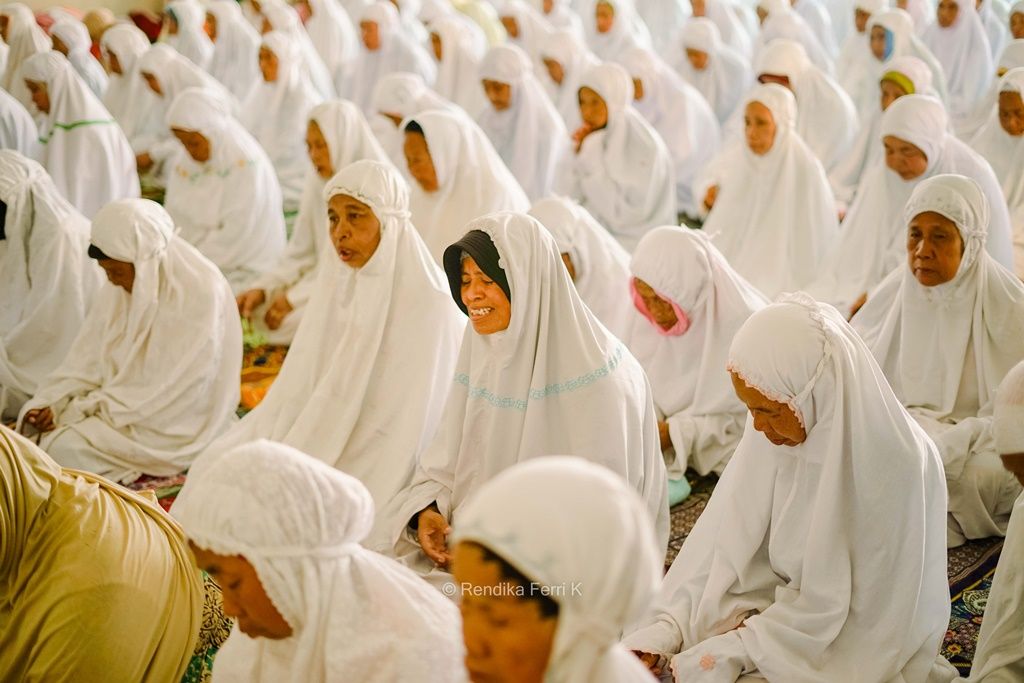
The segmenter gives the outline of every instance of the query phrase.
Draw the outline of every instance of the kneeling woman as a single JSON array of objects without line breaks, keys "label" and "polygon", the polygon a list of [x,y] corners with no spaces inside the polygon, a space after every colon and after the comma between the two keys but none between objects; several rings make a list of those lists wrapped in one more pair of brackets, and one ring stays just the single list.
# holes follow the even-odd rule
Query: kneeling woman
[{"label": "kneeling woman", "polygon": [[934,445],[903,409],[866,345],[834,309],[799,293],[752,315],[732,340],[729,365],[736,393],[751,411],[744,435],[708,505],[666,577],[658,609],[623,641],[654,669],[662,669],[668,659],[675,679],[730,683],[755,672],[769,681],[950,681],[957,673],[936,654],[950,619],[945,548],[945,492],[941,464]]}]

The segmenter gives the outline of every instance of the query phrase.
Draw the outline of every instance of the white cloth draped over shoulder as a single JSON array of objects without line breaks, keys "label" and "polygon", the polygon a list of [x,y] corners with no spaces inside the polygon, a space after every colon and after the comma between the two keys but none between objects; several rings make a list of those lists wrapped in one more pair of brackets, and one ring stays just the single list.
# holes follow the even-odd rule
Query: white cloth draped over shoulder
[{"label": "white cloth draped over shoulder", "polygon": [[999,78],[1011,69],[1024,67],[1024,39],[1017,39],[1009,42],[1003,50],[996,63],[996,71],[997,77],[990,80],[990,84],[984,96],[979,99],[975,107],[967,116],[955,121],[954,132],[963,140],[970,140],[988,121],[993,108],[998,104]]},{"label": "white cloth draped over shoulder", "polygon": [[548,195],[564,184],[563,177],[570,153],[570,136],[562,119],[534,74],[530,58],[521,50],[513,45],[501,45],[490,49],[480,66],[478,77],[508,85],[511,91],[509,107],[500,111],[488,104],[476,120],[530,200],[536,200]]},{"label": "white cloth draped over shoulder", "polygon": [[[626,50],[636,47],[654,48],[649,28],[637,12],[635,0],[583,0],[587,10],[582,16],[588,47],[600,59],[606,61],[617,61]],[[605,33],[600,33],[595,20],[597,5],[609,5],[613,10],[613,22],[611,28]]]},{"label": "white cloth draped over shoulder", "polygon": [[637,14],[650,34],[650,44],[643,47],[662,55],[667,51],[684,24],[691,15],[690,3],[674,2],[665,2],[661,0],[633,0]]},{"label": "white cloth draped over shoulder", "polygon": [[484,214],[499,211],[528,211],[529,200],[481,128],[464,114],[448,110],[428,110],[403,121],[401,131],[413,120],[422,128],[437,178],[438,190],[426,193],[416,181],[412,182],[410,204],[413,222],[436,261],[440,263],[445,249],[464,235],[466,223]]},{"label": "white cloth draped over shoulder", "polygon": [[[807,438],[796,446],[774,445],[748,421],[744,434],[709,503],[665,578],[656,610],[623,640],[627,648],[665,655],[678,679],[730,683],[751,672],[772,681],[854,681],[947,683],[958,675],[937,653],[947,628],[950,613],[944,542],[946,501],[941,464],[933,444],[901,406],[867,347],[835,310],[804,295],[792,295],[752,315],[735,335],[729,353],[729,369],[767,398],[786,404],[798,417]],[[886,583],[902,586],[898,593],[878,592],[877,586]]]},{"label": "white cloth draped over shoulder", "polygon": [[750,315],[768,304],[768,300],[732,268],[703,232],[673,226],[657,228],[641,239],[630,265],[631,276],[641,280],[685,313],[689,326],[680,336],[669,336],[661,333],[647,317],[633,313],[630,333],[626,338],[630,349],[644,368],[651,383],[655,405],[668,426],[673,452],[667,457],[669,479],[681,479],[690,466],[703,476],[713,471],[721,474],[743,433],[747,410],[736,396],[726,369],[728,349],[734,335]]},{"label": "white cloth draped over shoulder", "polygon": [[151,47],[145,34],[133,24],[121,23],[111,27],[104,32],[100,42],[101,52],[108,65],[115,59],[120,67],[120,73],[110,72],[108,84],[102,102],[120,126],[136,154],[146,151],[141,143],[152,137],[166,136],[168,132],[164,123],[154,112],[159,104],[155,95],[140,75],[141,56]]},{"label": "white cloth draped over shoulder", "polygon": [[138,198],[114,202],[101,209],[92,223],[91,243],[110,258],[135,265],[132,293],[107,282],[101,286],[70,353],[22,410],[21,421],[32,408],[51,407],[56,429],[43,435],[40,446],[63,466],[92,472],[116,481],[131,481],[142,473],[166,477],[187,469],[194,458],[233,421],[239,398],[239,374],[241,370],[241,333],[236,304],[226,281],[213,264],[175,234],[171,217],[156,203]]},{"label": "white cloth draped over shoulder", "polygon": [[876,66],[875,73],[876,78],[891,68],[893,61],[907,56],[915,57],[927,65],[931,73],[931,84],[936,97],[948,105],[949,99],[949,91],[945,69],[932,51],[917,35],[910,14],[903,10],[896,8],[874,14],[868,23],[868,33],[877,25],[887,31],[887,40],[892,41],[887,56],[880,62],[871,55]]},{"label": "white cloth draped over shoulder", "polygon": [[467,231],[480,230],[493,240],[509,285],[512,318],[506,330],[485,336],[467,327],[438,435],[421,457],[410,487],[396,498],[387,517],[394,525],[391,537],[396,554],[423,574],[436,570],[423,554],[407,523],[432,502],[453,527],[459,526],[462,507],[469,497],[494,476],[519,462],[551,453],[577,455],[617,473],[642,496],[651,524],[655,524],[659,553],[666,547],[668,530],[668,498],[664,463],[658,444],[655,414],[646,377],[637,361],[584,304],[572,284],[553,238],[539,222],[528,216],[504,212],[485,216],[464,226]]},{"label": "white cloth draped over shoulder", "polygon": [[[87,218],[91,218],[102,206],[113,200],[140,196],[140,188],[134,155],[124,132],[96,96],[82,80],[69,62],[59,52],[51,51],[30,57],[22,67],[21,74],[27,80],[45,84],[49,99],[49,111],[41,114],[39,126],[40,160],[63,195]],[[84,173],[87,168],[94,171]]]},{"label": "white cloth draped over shoulder", "polygon": [[574,285],[582,300],[605,326],[620,340],[627,341],[630,325],[635,315],[629,297],[629,254],[588,211],[572,200],[558,195],[536,201],[528,213],[542,223],[553,236],[561,254],[570,258],[574,271]]},{"label": "white cloth draped over shoulder", "polygon": [[374,88],[371,110],[366,113],[371,128],[394,165],[407,175],[407,165],[404,150],[404,135],[400,124],[405,119],[425,111],[435,109],[449,109],[461,113],[460,108],[447,100],[428,87],[421,76],[409,73],[399,72],[381,78]]},{"label": "white cloth draped over shoulder", "polygon": [[755,101],[769,109],[775,124],[775,137],[771,148],[763,155],[755,154],[745,141],[731,145],[710,166],[695,187],[695,196],[704,197],[709,186],[718,186],[717,197],[703,227],[733,268],[769,298],[805,287],[817,277],[826,252],[837,236],[838,223],[834,199],[821,163],[796,131],[796,102],[790,90],[776,84],[757,85],[749,94],[743,108]]},{"label": "white cloth draped over shoulder", "polygon": [[921,34],[923,42],[938,59],[946,76],[949,98],[948,104],[951,117],[955,123],[967,116],[985,93],[995,75],[993,57],[983,24],[973,1],[957,0],[958,12],[952,26],[944,28],[936,21],[929,25]]},{"label": "white cloth draped over shoulder", "polygon": [[228,111],[226,104],[212,93],[202,89],[188,89],[176,98],[167,116],[167,126],[201,134],[209,143],[211,156],[204,162],[195,161],[182,146],[173,160],[165,200],[166,207],[184,238],[219,267],[236,292],[243,291],[252,279],[275,264],[283,251],[286,238],[280,188],[270,160],[257,142]]},{"label": "white cloth draped over shoulder", "polygon": [[553,80],[548,69],[544,67],[541,79],[564,122],[570,135],[582,125],[578,95],[579,85],[587,70],[599,62],[579,38],[569,32],[555,31],[547,36],[540,49],[540,59],[553,61],[561,68],[562,79],[559,84]]},{"label": "white cloth draped over shoulder", "polygon": [[768,14],[762,23],[760,32],[755,42],[753,56],[755,62],[766,45],[775,40],[787,40],[799,43],[804,49],[810,61],[825,73],[831,75],[834,71],[834,62],[832,57],[818,39],[814,31],[804,18],[794,10],[789,0],[759,0],[756,7]]},{"label": "white cloth draped over shoulder", "polygon": [[430,23],[430,32],[439,38],[441,45],[441,57],[437,64],[438,73],[434,88],[440,95],[461,107],[469,115],[475,118],[488,104],[480,80],[479,67],[487,48],[486,38],[480,28],[464,15],[442,17]]},{"label": "white cloth draped over shoulder", "polygon": [[260,11],[263,16],[262,34],[271,31],[286,33],[294,43],[298,45],[304,66],[303,71],[323,98],[328,99],[337,95],[332,76],[303,25],[295,8],[283,0],[260,0]]},{"label": "white cloth draped over shoulder", "polygon": [[[852,30],[843,43],[836,61],[836,80],[854,100],[858,113],[862,115],[876,103],[877,99],[872,87],[876,86],[878,61],[870,50],[870,30],[866,26],[863,32]],[[851,12],[861,12],[867,14],[870,18],[886,9],[887,0],[856,0],[851,8]]]},{"label": "white cloth draped over shoulder", "polygon": [[239,4],[236,0],[209,0],[206,10],[207,14],[214,17],[216,24],[216,36],[214,40],[214,49],[208,69],[209,73],[230,91],[239,102],[244,102],[253,87],[261,78],[258,60],[260,41],[259,33],[246,21]]},{"label": "white cloth draped over shoulder", "polygon": [[604,128],[588,133],[575,157],[569,194],[578,201],[630,251],[648,230],[657,226],[677,223],[675,174],[672,159],[665,144],[655,130],[632,105],[633,84],[624,68],[610,62],[589,68],[579,85],[593,90],[605,103],[607,110],[607,123]]},{"label": "white cloth draped over shoulder", "polygon": [[30,158],[39,158],[39,136],[36,123],[27,109],[11,94],[0,88],[0,150],[15,150]]},{"label": "white cloth draped over shoulder", "polygon": [[510,20],[514,24],[517,35],[508,34],[507,38],[508,42],[523,50],[531,59],[539,62],[541,48],[547,36],[553,31],[553,27],[548,23],[541,11],[535,8],[525,0],[502,0],[496,3],[499,17],[504,21]]},{"label": "white cloth draped over shoulder", "polygon": [[89,88],[98,98],[102,99],[108,84],[108,77],[103,67],[90,51],[92,43],[88,30],[80,21],[62,20],[57,22],[50,28],[51,36],[57,37],[68,50],[67,59]]},{"label": "white cloth draped over shoulder", "polygon": [[[710,19],[703,17],[691,18],[684,26],[678,44],[678,54],[673,63],[681,76],[701,93],[712,107],[720,123],[728,121],[754,82],[749,60],[723,42],[718,28]],[[686,49],[707,54],[707,63],[703,69],[696,70],[686,56]]]},{"label": "white cloth draped over shoulder", "polygon": [[[661,556],[642,502],[621,479],[580,457],[540,457],[508,469],[484,485],[467,504],[453,533],[453,541],[479,543],[538,585],[550,588],[551,597],[558,605],[557,625],[544,679],[551,683],[650,683],[651,675],[635,656],[618,643],[618,634],[649,607],[661,578]],[[559,586],[579,586],[581,591],[559,590]]]},{"label": "white cloth draped over shoulder", "polygon": [[163,37],[164,42],[201,69],[207,70],[214,51],[214,46],[204,29],[205,17],[204,6],[197,0],[173,0],[166,4],[166,12],[177,25],[177,30],[175,34],[166,33]]},{"label": "white cloth draped over shoulder", "polygon": [[398,563],[360,547],[374,519],[374,504],[365,487],[356,480],[291,447],[264,439],[234,448],[205,469],[203,478],[190,478],[171,510],[192,542],[216,554],[244,557],[252,566],[273,606],[293,630],[291,636],[278,640],[248,637],[236,625],[218,653],[214,680],[223,683],[400,680],[412,671],[430,672],[427,678],[438,683],[465,683],[459,612],[451,602]]},{"label": "white cloth draped over shoulder", "polygon": [[87,255],[89,236],[89,222],[63,198],[41,165],[14,151],[0,150],[0,200],[6,207],[4,238],[0,243],[0,417],[15,418],[23,403],[34,394],[45,377],[63,361],[83,324],[101,279],[101,272]]},{"label": "white cloth draped over shoulder", "polygon": [[351,17],[337,0],[310,0],[309,4],[311,15],[305,24],[305,29],[313,45],[331,76],[337,93],[342,94],[346,93],[354,71],[359,49],[359,38]]},{"label": "white cloth draped over shoulder", "polygon": [[3,68],[0,87],[15,97],[31,112],[33,111],[31,97],[20,70],[26,60],[36,54],[48,52],[52,47],[52,42],[35,20],[34,14],[30,8],[21,3],[0,4],[0,15],[7,19],[6,39],[0,40],[0,44],[7,45],[6,58],[0,64]]}]

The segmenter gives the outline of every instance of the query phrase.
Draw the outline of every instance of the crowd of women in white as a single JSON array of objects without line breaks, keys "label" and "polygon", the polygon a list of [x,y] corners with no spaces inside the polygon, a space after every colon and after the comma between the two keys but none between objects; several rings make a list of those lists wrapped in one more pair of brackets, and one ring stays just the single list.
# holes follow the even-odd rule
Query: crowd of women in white
[{"label": "crowd of women in white", "polygon": [[[307,0],[302,15],[282,0],[173,0],[156,45],[128,21],[97,31],[102,63],[90,55],[90,31],[67,11],[51,10],[49,36],[24,4],[0,5],[0,413],[62,465],[128,483],[142,475],[190,474],[174,510],[202,564],[216,575],[217,558],[240,556],[254,567],[283,627],[242,615],[213,671],[220,680],[409,680],[464,680],[511,681],[739,680],[948,682],[957,673],[936,654],[950,615],[945,548],[1009,533],[982,631],[974,681],[1024,678],[1023,513],[1014,513],[1024,475],[1024,3],[995,0],[755,0]],[[242,317],[270,342],[292,347],[278,379],[257,409],[237,421]],[[420,576],[452,596],[459,585],[584,582],[583,595],[553,593],[549,602],[462,595],[466,653],[450,637],[450,604],[421,596]],[[687,496],[686,470],[722,475],[709,504],[663,581],[658,567],[668,539],[668,506]],[[518,643],[497,633],[500,621],[534,634]],[[163,206],[138,197],[145,190],[164,194]],[[419,610],[403,632],[396,613]]]}]

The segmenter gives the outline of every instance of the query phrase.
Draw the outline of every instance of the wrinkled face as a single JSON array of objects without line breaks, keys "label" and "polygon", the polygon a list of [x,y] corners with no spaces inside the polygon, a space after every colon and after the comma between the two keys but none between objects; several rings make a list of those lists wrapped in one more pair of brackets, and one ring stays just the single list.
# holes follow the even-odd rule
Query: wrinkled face
[{"label": "wrinkled face", "polygon": [[937,10],[937,21],[940,26],[944,28],[950,28],[955,22],[959,12],[959,5],[953,0],[940,0]]},{"label": "wrinkled face", "polygon": [[496,111],[502,111],[506,110],[511,106],[512,92],[512,88],[510,84],[488,79],[483,79],[482,84],[486,95],[491,104]]},{"label": "wrinkled face", "polygon": [[215,15],[208,11],[205,16],[204,30],[212,42],[216,43],[217,37],[217,20]]},{"label": "wrinkled face", "polygon": [[443,46],[441,37],[436,33],[431,33],[430,35],[432,50],[436,60],[440,63],[443,59]]},{"label": "wrinkled face", "polygon": [[561,85],[564,78],[564,71],[560,63],[550,58],[544,58],[543,62],[551,79],[557,84]]},{"label": "wrinkled face", "polygon": [[514,39],[519,37],[519,28],[517,20],[511,16],[502,16],[500,20],[510,39]]},{"label": "wrinkled face", "polygon": [[1000,456],[1004,467],[1007,471],[1011,472],[1020,483],[1024,486],[1024,453],[1017,453],[1015,454],[1003,454]]},{"label": "wrinkled face", "polygon": [[923,212],[912,219],[908,227],[907,236],[908,263],[915,277],[921,285],[928,287],[939,285],[953,280],[961,262],[964,251],[964,244],[955,223],[949,219],[935,212]]},{"label": "wrinkled face", "polygon": [[705,0],[691,0],[692,15],[695,17],[702,17],[706,16],[706,4]]},{"label": "wrinkled face", "polygon": [[755,155],[763,155],[769,152],[773,146],[776,134],[776,125],[770,109],[761,102],[750,102],[746,107],[744,119],[746,140],[749,148]]},{"label": "wrinkled face", "polygon": [[424,135],[414,132],[405,132],[404,152],[410,174],[417,182],[424,192],[436,192],[439,188],[439,182],[434,164]]},{"label": "wrinkled face", "polygon": [[115,53],[108,51],[107,54],[107,62],[110,72],[119,75],[123,75],[123,71],[118,58]]},{"label": "wrinkled face", "polygon": [[69,53],[69,49],[61,39],[56,35],[52,35],[51,40],[53,49],[67,57]]},{"label": "wrinkled face", "polygon": [[593,90],[585,86],[580,88],[578,96],[580,108],[581,116],[584,123],[594,130],[602,129],[608,124],[608,110],[605,101]]},{"label": "wrinkled face", "polygon": [[335,173],[332,163],[329,146],[318,124],[312,120],[308,122],[306,140],[308,155],[319,176],[325,180],[329,180]]},{"label": "wrinkled face", "polygon": [[885,59],[886,45],[886,38],[887,32],[885,28],[876,25],[871,28],[869,43],[872,54],[877,60],[882,61]]},{"label": "wrinkled face", "polygon": [[659,296],[651,286],[639,278],[634,278],[634,285],[647,310],[658,326],[665,330],[669,330],[679,322],[671,302]]},{"label": "wrinkled face", "polygon": [[337,254],[341,261],[352,268],[361,268],[371,259],[379,244],[381,236],[380,223],[371,207],[350,196],[341,194],[333,196],[328,203],[328,216],[331,240]]},{"label": "wrinkled face", "polygon": [[381,43],[379,27],[376,22],[368,21],[362,21],[360,25],[362,40],[364,45],[368,51],[376,51],[381,48]]},{"label": "wrinkled face", "polygon": [[696,49],[686,48],[685,50],[687,59],[693,68],[698,71],[706,69],[709,59],[708,53]]},{"label": "wrinkled face", "polygon": [[172,133],[181,143],[191,158],[197,162],[203,163],[209,160],[211,152],[211,144],[209,140],[199,132],[185,130],[176,128],[172,128]]},{"label": "wrinkled face", "polygon": [[999,118],[1001,126],[1007,134],[1014,137],[1018,137],[1024,134],[1024,100],[1019,92],[999,92]]},{"label": "wrinkled face", "polygon": [[132,294],[135,276],[135,271],[134,264],[111,259],[99,259],[97,262],[104,272],[109,282],[114,285],[123,288],[127,293]]},{"label": "wrinkled face", "polygon": [[766,84],[772,83],[780,85],[788,89],[792,90],[790,80],[788,76],[782,75],[764,73],[759,75],[758,79],[759,83]]},{"label": "wrinkled face", "polygon": [[597,4],[595,10],[595,23],[598,34],[606,34],[613,28],[615,16],[614,8],[610,5],[602,2]]},{"label": "wrinkled face", "polygon": [[909,181],[921,176],[927,171],[928,163],[927,158],[922,150],[909,142],[893,136],[883,136],[886,163],[889,168],[895,172],[905,181]]},{"label": "wrinkled face", "polygon": [[285,639],[292,635],[292,629],[269,598],[253,566],[243,556],[224,556],[203,549],[190,541],[190,546],[197,566],[208,574],[222,588],[223,609],[226,616],[237,620],[239,629],[251,638]]},{"label": "wrinkled face", "polygon": [[854,16],[856,29],[858,33],[864,33],[871,15],[870,13],[859,8],[855,8]]},{"label": "wrinkled face", "polygon": [[258,53],[259,65],[264,81],[270,83],[277,81],[278,75],[279,60],[273,51],[264,46],[261,46]]},{"label": "wrinkled face", "polygon": [[1015,12],[1011,14],[1010,21],[1010,28],[1014,39],[1024,39],[1024,12]]},{"label": "wrinkled face", "polygon": [[895,100],[908,94],[899,84],[889,80],[884,80],[880,82],[880,106],[884,112]]},{"label": "wrinkled face", "polygon": [[164,95],[159,81],[154,74],[147,72],[141,72],[141,74],[151,91],[161,97]]},{"label": "wrinkled face", "polygon": [[48,95],[48,89],[46,83],[28,80],[26,78],[25,83],[31,95],[31,99],[39,111],[43,113],[49,113],[50,107],[50,101]]},{"label": "wrinkled face", "polygon": [[461,299],[467,310],[470,320],[475,332],[481,335],[488,335],[503,331],[509,327],[511,316],[511,304],[501,287],[479,268],[474,259],[467,257],[461,262]]},{"label": "wrinkled face", "polygon": [[644,90],[643,83],[642,79],[638,78],[634,78],[632,79],[634,90],[634,100],[639,101],[644,98]]},{"label": "wrinkled face", "polygon": [[454,548],[453,569],[456,586],[462,587],[460,606],[466,655],[466,666],[472,683],[542,683],[551,653],[558,617],[543,615],[536,601],[517,596],[518,585],[503,577],[500,565],[486,557],[478,544],[462,541]]},{"label": "wrinkled face", "polygon": [[736,395],[747,407],[751,415],[755,430],[761,433],[774,445],[792,447],[803,443],[808,436],[795,412],[786,404],[769,399],[756,389],[747,385],[736,373],[732,371],[731,378]]}]

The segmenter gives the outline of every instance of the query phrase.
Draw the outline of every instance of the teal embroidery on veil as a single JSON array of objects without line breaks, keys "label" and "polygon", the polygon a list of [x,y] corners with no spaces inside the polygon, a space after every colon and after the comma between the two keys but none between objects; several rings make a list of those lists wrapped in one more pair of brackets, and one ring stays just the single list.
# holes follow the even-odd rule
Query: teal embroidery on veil
[{"label": "teal embroidery on veil", "polygon": [[496,408],[525,411],[530,400],[541,400],[550,396],[572,392],[587,386],[602,378],[609,376],[621,362],[624,352],[624,347],[620,344],[615,350],[604,365],[584,374],[564,382],[551,384],[544,387],[535,389],[531,388],[526,398],[508,397],[497,396],[485,387],[470,386],[468,374],[462,373],[457,373],[454,378],[455,383],[465,386],[471,399],[483,399]]}]

